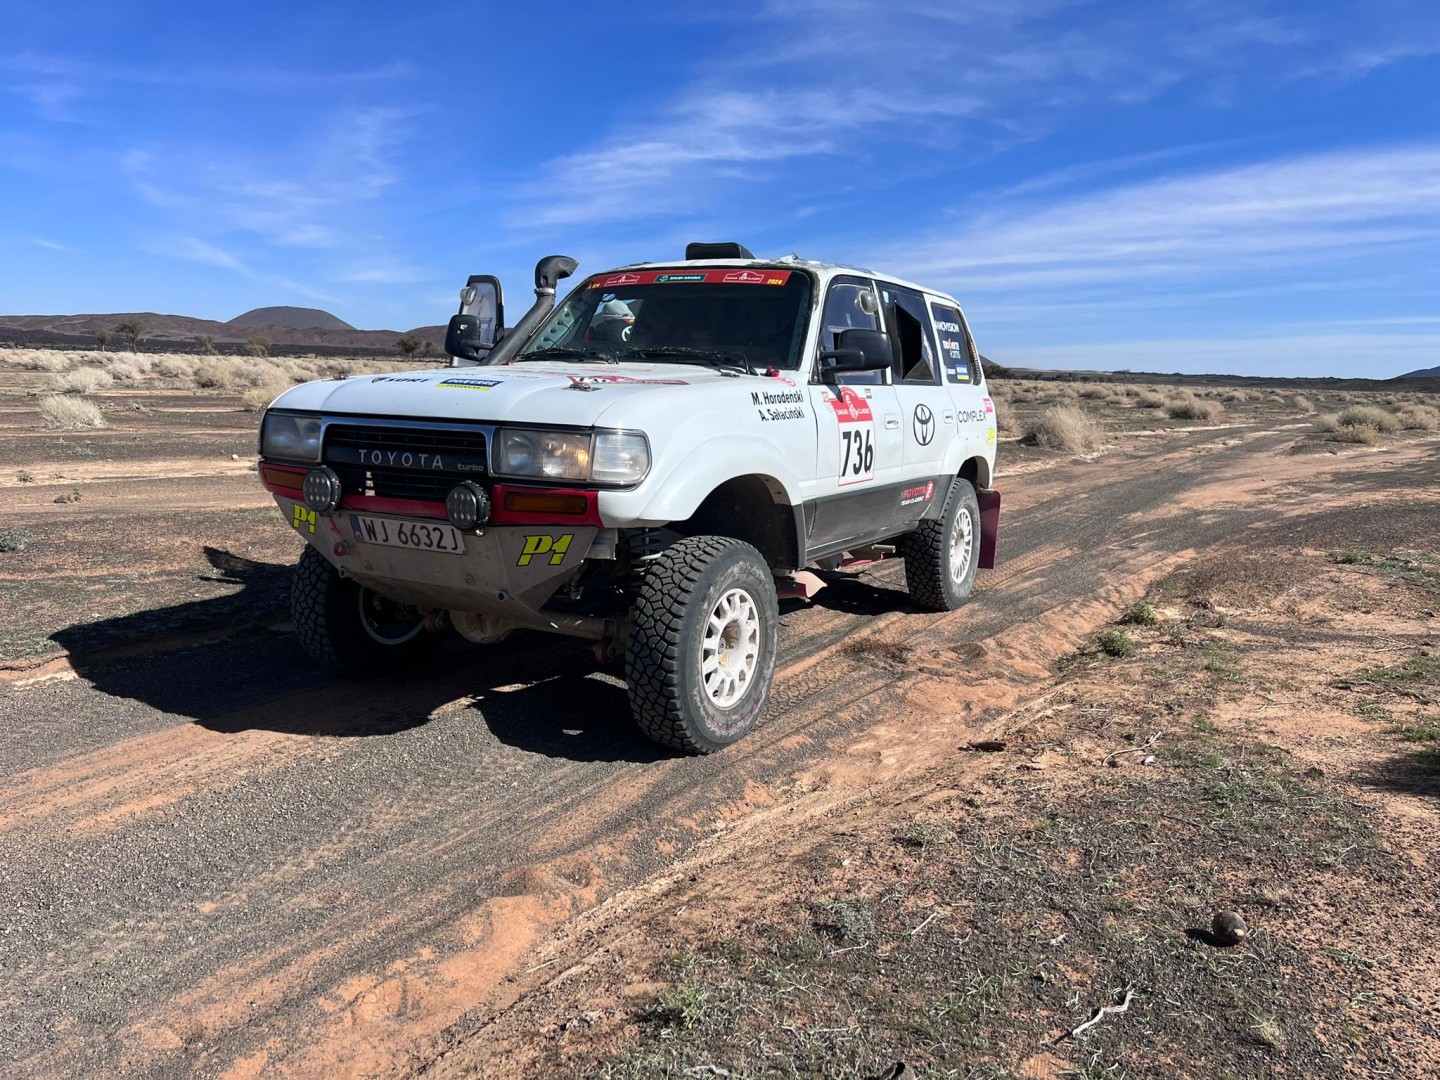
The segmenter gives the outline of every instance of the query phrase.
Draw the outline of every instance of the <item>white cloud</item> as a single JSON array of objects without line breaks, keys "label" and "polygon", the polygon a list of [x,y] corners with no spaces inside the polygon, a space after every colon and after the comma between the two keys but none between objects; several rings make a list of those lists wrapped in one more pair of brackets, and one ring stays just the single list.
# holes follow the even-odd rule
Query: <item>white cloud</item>
[{"label": "white cloud", "polygon": [[1440,236],[1440,146],[1418,146],[1325,154],[1142,182],[1050,205],[980,215],[954,229],[892,245],[885,262],[920,280],[939,281],[965,294],[1162,280],[1300,265],[1311,259],[1433,245]]}]

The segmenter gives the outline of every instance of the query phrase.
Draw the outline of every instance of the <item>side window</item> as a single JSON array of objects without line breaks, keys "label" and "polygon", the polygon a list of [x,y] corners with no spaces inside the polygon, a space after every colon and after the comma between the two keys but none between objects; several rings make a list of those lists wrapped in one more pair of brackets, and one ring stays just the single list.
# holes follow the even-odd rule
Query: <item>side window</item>
[{"label": "side window", "polygon": [[[821,350],[837,348],[840,331],[852,328],[879,330],[879,306],[872,284],[863,278],[835,278],[830,287],[822,314]],[[878,384],[884,381],[884,372],[872,371],[839,375],[836,380],[841,384]]]},{"label": "side window", "polygon": [[932,301],[932,311],[939,340],[939,352],[948,382],[956,384],[969,384],[980,380],[977,358],[974,345],[961,314],[957,309],[947,304]]},{"label": "side window", "polygon": [[881,292],[896,358],[895,374],[897,383],[935,385],[940,382],[928,312],[923,296],[912,290],[888,285]]}]

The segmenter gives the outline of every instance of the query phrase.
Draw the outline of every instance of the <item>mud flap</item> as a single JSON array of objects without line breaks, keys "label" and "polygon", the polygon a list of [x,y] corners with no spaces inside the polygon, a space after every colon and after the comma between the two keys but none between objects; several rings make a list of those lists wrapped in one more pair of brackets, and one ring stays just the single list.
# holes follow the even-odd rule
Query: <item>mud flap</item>
[{"label": "mud flap", "polygon": [[980,510],[980,522],[981,530],[979,564],[980,569],[991,569],[995,567],[1001,504],[1001,493],[997,490],[982,490],[977,493]]}]

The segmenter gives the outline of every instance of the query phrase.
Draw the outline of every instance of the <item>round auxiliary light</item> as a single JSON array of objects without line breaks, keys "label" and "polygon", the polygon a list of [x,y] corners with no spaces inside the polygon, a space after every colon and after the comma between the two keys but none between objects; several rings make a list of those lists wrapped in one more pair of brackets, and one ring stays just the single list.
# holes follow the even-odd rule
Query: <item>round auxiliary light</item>
[{"label": "round auxiliary light", "polygon": [[478,485],[468,480],[458,484],[448,493],[445,503],[448,521],[460,531],[469,531],[482,527],[489,521],[492,507],[490,496]]},{"label": "round auxiliary light", "polygon": [[324,512],[334,510],[339,503],[343,493],[341,482],[337,474],[327,466],[318,466],[308,471],[304,478],[302,489],[304,501],[312,510]]}]

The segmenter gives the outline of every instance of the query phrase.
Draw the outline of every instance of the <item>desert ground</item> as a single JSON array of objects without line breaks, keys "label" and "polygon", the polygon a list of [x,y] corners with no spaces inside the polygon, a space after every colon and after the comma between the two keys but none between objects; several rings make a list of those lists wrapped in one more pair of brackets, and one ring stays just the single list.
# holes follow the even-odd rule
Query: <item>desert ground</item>
[{"label": "desert ground", "polygon": [[[300,549],[253,473],[259,410],[282,385],[362,363],[0,351],[0,1060],[12,1077],[882,1077],[1059,1077],[1435,1076],[1440,1067],[1440,394],[1433,380],[1384,385],[1101,377],[999,377],[1001,559],[960,612],[922,615],[908,604],[897,562],[834,573],[812,602],[786,601],[772,705],[751,737],[708,759],[668,756],[638,735],[616,670],[598,667],[584,642],[522,634],[489,649],[451,640],[433,671],[381,682],[336,683],[307,660],[287,625],[288,572]],[[1211,931],[1216,911],[1240,912],[1249,929],[1238,942]]]}]

